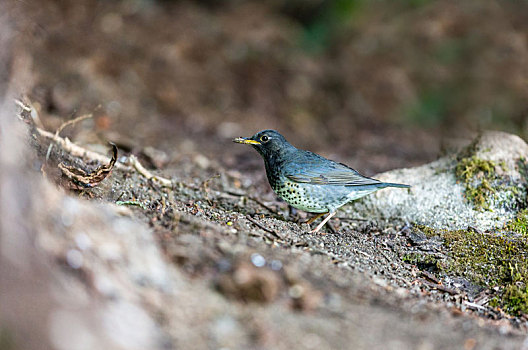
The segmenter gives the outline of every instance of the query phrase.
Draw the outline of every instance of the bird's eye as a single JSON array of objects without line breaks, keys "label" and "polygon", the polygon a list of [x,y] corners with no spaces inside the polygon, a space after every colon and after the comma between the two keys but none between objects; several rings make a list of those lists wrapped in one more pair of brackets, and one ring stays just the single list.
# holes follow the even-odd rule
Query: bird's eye
[{"label": "bird's eye", "polygon": [[263,142],[267,142],[269,139],[269,137],[265,135],[261,136],[260,140]]}]

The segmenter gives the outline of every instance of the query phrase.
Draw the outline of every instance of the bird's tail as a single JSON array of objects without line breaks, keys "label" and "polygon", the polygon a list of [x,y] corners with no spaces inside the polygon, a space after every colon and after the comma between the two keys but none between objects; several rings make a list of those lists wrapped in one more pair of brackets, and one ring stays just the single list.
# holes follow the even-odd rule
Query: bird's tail
[{"label": "bird's tail", "polygon": [[408,188],[412,187],[410,185],[394,183],[383,183],[383,187],[389,187],[404,188]]}]

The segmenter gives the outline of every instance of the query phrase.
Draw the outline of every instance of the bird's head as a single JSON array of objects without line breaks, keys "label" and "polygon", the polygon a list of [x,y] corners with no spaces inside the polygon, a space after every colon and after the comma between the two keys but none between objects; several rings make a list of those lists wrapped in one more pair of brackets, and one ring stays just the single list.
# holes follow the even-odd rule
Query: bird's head
[{"label": "bird's head", "polygon": [[274,130],[263,130],[248,138],[240,137],[233,139],[233,142],[244,144],[249,144],[254,148],[266,159],[271,157],[280,155],[290,150],[295,149],[281,134]]}]

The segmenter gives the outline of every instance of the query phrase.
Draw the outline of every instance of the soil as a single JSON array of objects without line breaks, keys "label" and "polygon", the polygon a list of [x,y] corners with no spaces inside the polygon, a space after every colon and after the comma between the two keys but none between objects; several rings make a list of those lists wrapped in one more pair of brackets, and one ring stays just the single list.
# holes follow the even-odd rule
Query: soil
[{"label": "soil", "polygon": [[[96,188],[72,192],[89,201],[119,203],[132,209],[130,216],[147,224],[161,247],[165,259],[195,283],[207,285],[207,293],[221,294],[230,307],[219,323],[242,338],[230,339],[231,333],[214,338],[218,347],[226,344],[231,347],[298,348],[431,348],[437,349],[468,348],[490,349],[514,348],[522,342],[527,330],[525,317],[513,317],[500,310],[482,306],[474,301],[484,299],[487,291],[462,278],[436,278],[434,265],[408,262],[404,257],[414,253],[433,253],[438,257],[448,254],[440,242],[412,229],[409,224],[395,219],[385,222],[373,222],[339,217],[320,233],[311,234],[304,215],[289,209],[287,205],[274,199],[265,186],[256,182],[252,176],[215,165],[201,166],[190,160],[181,162],[179,168],[170,168],[156,173],[172,175],[173,188],[163,188],[156,180],[148,180],[134,171],[116,170]],[[57,160],[89,169],[82,161],[63,152]],[[210,310],[199,309],[196,316],[206,314],[202,329],[210,329]],[[169,340],[173,347],[179,342],[186,344],[186,337],[179,335]],[[44,169],[55,168],[53,155]],[[57,181],[68,189],[69,181],[63,178]],[[48,147],[38,147],[43,160]],[[173,333],[166,324],[161,325],[167,334]]]},{"label": "soil", "polygon": [[[435,159],[441,152],[443,131],[415,127],[379,117],[360,116],[353,121],[346,119],[346,108],[323,106],[314,110],[304,94],[312,94],[312,100],[326,100],[333,94],[323,89],[334,58],[308,55],[293,49],[292,36],[300,30],[275,13],[269,3],[250,2],[222,9],[189,2],[140,3],[87,1],[69,4],[45,0],[40,10],[29,11],[35,24],[24,41],[17,43],[17,53],[30,60],[32,82],[26,92],[39,114],[44,128],[53,132],[69,118],[91,112],[94,117],[67,128],[61,134],[88,149],[107,154],[109,140],[119,145],[119,162],[134,153],[154,174],[173,180],[170,189],[130,168],[113,170],[110,176],[92,189],[75,189],[56,167],[61,162],[90,171],[99,165],[54,147],[48,156],[49,140],[37,137],[29,142],[36,155],[34,169],[41,169],[49,179],[72,195],[93,203],[117,203],[129,209],[130,219],[148,225],[168,263],[193,285],[200,286],[205,303],[188,314],[204,339],[194,347],[285,349],[291,348],[412,349],[514,349],[526,344],[528,325],[527,315],[515,316],[477,303],[487,292],[461,278],[439,280],[431,266],[414,264],[403,258],[411,253],[435,250],[437,255],[446,254],[434,239],[419,235],[411,224],[394,218],[383,222],[337,216],[321,233],[311,234],[305,222],[309,215],[293,210],[275,197],[267,182],[261,158],[248,147],[231,143],[232,136],[248,136],[262,128],[280,129],[295,144],[347,163],[368,175],[389,169],[415,166]],[[171,320],[171,311],[154,308],[147,310],[154,316],[165,338],[165,348],[190,348],[195,335],[179,332]],[[186,300],[175,300],[171,307],[185,306]],[[339,112],[325,119],[324,113]]]}]

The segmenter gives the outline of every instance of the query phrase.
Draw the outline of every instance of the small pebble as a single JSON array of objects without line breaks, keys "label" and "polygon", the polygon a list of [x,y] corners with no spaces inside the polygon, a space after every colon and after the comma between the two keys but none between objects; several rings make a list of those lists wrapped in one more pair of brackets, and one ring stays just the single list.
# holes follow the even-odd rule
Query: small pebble
[{"label": "small pebble", "polygon": [[304,287],[299,284],[295,284],[289,288],[288,293],[291,298],[297,299],[303,296],[304,292]]},{"label": "small pebble", "polygon": [[279,271],[282,267],[283,265],[281,261],[279,260],[272,260],[270,263],[270,268],[275,271]]},{"label": "small pebble", "polygon": [[83,263],[83,258],[82,254],[79,250],[75,249],[69,249],[66,255],[66,260],[68,264],[71,267],[75,269],[82,267]]},{"label": "small pebble", "polygon": [[265,258],[261,255],[257,253],[253,253],[251,256],[251,260],[253,264],[257,267],[263,267],[266,263],[266,262]]},{"label": "small pebble", "polygon": [[78,248],[82,251],[83,251],[90,248],[92,243],[90,237],[84,233],[80,233],[75,236],[75,241]]}]

